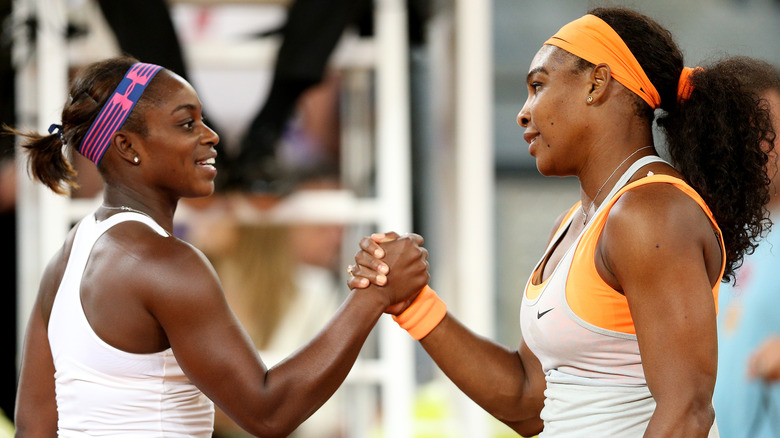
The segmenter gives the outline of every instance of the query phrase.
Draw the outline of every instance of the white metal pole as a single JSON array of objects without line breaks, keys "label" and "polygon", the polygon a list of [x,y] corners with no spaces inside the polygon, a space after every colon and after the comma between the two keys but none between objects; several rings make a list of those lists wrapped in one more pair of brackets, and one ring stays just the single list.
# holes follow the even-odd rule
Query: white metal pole
[{"label": "white metal pole", "polygon": [[[377,191],[381,207],[378,222],[379,230],[405,232],[411,231],[411,162],[410,139],[408,43],[405,3],[400,0],[377,0],[375,4],[376,80]],[[407,334],[400,330],[389,318],[383,317],[379,325],[379,331],[382,360],[386,367],[382,387],[383,429],[385,437],[402,438],[411,437],[413,413],[412,409],[415,385],[413,344]]]},{"label": "white metal pole", "polygon": [[[494,241],[494,176],[493,113],[492,2],[485,0],[457,0],[455,13],[456,81],[456,140],[457,232],[459,247],[457,253],[458,312],[469,327],[480,334],[490,337],[494,336]],[[476,438],[489,436],[489,424],[487,414],[473,402],[464,400],[465,436]]]},{"label": "white metal pole", "polygon": [[[60,112],[67,92],[67,62],[65,38],[66,20],[66,8],[63,0],[20,0],[14,3],[16,17],[23,19],[35,17],[37,25],[34,44],[22,41],[14,56],[17,61],[19,113],[20,125],[26,125],[44,133],[51,123],[59,123]],[[20,150],[18,156],[17,220],[19,257],[18,320],[20,347],[21,348],[26,323],[34,302],[41,276],[50,258],[61,245],[69,227],[69,217],[66,210],[68,198],[55,195],[42,185],[32,182],[27,176],[26,159]]]}]

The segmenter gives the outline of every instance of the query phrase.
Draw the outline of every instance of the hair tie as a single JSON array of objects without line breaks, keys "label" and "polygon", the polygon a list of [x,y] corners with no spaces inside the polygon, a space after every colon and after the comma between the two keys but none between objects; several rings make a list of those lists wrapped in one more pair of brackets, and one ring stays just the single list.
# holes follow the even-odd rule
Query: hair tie
[{"label": "hair tie", "polygon": [[678,102],[681,103],[689,99],[694,88],[691,79],[693,74],[704,70],[700,67],[691,68],[687,67],[683,67],[683,68],[678,81],[677,94]]},{"label": "hair tie", "polygon": [[623,40],[612,27],[598,16],[588,14],[565,25],[553,36],[543,44],[556,46],[568,52],[593,64],[605,63],[610,67],[612,78],[640,97],[650,106],[654,109],[660,108],[661,102],[660,95],[633,54]]},{"label": "hair tie", "polygon": [[144,63],[136,63],[131,66],[109,98],[90,127],[79,147],[79,152],[97,165],[108,148],[113,135],[120,129],[152,79],[162,67],[157,65]]},{"label": "hair tie", "polygon": [[49,134],[56,135],[57,135],[58,139],[64,144],[65,144],[63,128],[63,126],[59,124],[51,124],[49,128],[48,129]]}]

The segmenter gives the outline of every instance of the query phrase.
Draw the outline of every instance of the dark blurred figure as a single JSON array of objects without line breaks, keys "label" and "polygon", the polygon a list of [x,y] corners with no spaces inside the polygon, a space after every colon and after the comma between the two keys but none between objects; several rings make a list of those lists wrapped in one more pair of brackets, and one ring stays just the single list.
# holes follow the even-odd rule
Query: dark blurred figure
[{"label": "dark blurred figure", "polygon": [[97,0],[100,8],[109,26],[114,33],[120,48],[123,52],[147,63],[157,64],[175,72],[184,78],[189,80],[179,39],[172,21],[169,6],[165,0]]},{"label": "dark blurred figure", "polygon": [[[0,229],[4,229],[4,236],[0,245],[0,276],[3,280],[4,297],[0,312],[0,351],[4,352],[0,356],[0,407],[9,419],[14,411],[16,388],[16,364],[17,332],[16,327],[17,285],[15,191],[14,138],[0,135]],[[3,37],[0,41],[0,123],[11,125],[15,124],[15,98],[14,89],[15,77],[11,57],[11,41]],[[8,19],[11,15],[11,0],[0,0],[0,11],[5,31]],[[2,34],[9,35],[8,31]]]},{"label": "dark blurred figure", "polygon": [[[222,173],[221,188],[255,191],[274,191],[274,186],[279,179],[286,178],[278,161],[277,145],[302,93],[323,80],[329,58],[347,27],[356,25],[359,35],[364,36],[373,34],[373,10],[371,0],[295,0],[290,7],[286,23],[281,30],[282,42],[278,53],[269,94],[264,104],[252,121],[240,145],[240,149],[236,157],[228,157],[230,170]],[[410,45],[420,44],[423,40],[423,26],[429,14],[429,0],[407,1]]]}]

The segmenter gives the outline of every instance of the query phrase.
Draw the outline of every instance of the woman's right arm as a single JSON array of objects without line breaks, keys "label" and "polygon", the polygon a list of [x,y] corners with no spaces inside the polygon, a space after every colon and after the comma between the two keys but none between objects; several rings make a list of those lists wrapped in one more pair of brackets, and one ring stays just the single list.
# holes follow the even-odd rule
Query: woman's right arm
[{"label": "woman's right arm", "polygon": [[519,350],[511,350],[472,332],[449,314],[425,337],[420,340],[422,346],[439,367],[466,395],[492,415],[523,436],[534,436],[542,430],[543,424],[539,416],[544,403],[545,378],[539,361],[522,341]]},{"label": "woman's right arm", "polygon": [[178,243],[156,252],[155,260],[144,260],[141,264],[146,269],[144,279],[148,279],[147,306],[162,327],[181,367],[193,382],[240,426],[255,435],[268,437],[287,436],[333,394],[349,372],[366,338],[386,307],[416,294],[428,281],[427,252],[411,239],[391,244],[388,248],[394,275],[402,276],[408,281],[394,282],[396,286],[352,291],[330,322],[317,336],[287,359],[270,369],[262,361],[249,337],[229,307],[213,269],[200,252]]}]

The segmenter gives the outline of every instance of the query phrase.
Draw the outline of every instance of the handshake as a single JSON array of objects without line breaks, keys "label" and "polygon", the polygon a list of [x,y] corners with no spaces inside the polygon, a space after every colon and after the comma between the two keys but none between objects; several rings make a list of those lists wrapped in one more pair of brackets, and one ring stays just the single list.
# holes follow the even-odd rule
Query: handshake
[{"label": "handshake", "polygon": [[394,232],[371,235],[360,240],[360,251],[355,254],[355,263],[347,268],[350,275],[348,286],[352,289],[364,289],[369,293],[377,293],[386,303],[385,312],[393,315],[394,320],[416,340],[422,339],[436,327],[446,314],[446,305],[428,285],[430,280],[428,258],[428,252],[423,246],[423,238],[416,234],[406,234],[402,236]]}]

